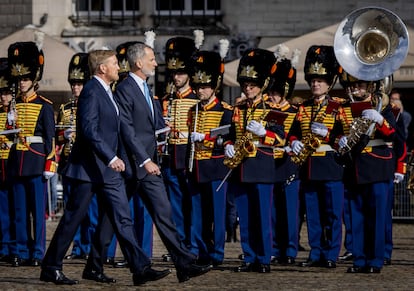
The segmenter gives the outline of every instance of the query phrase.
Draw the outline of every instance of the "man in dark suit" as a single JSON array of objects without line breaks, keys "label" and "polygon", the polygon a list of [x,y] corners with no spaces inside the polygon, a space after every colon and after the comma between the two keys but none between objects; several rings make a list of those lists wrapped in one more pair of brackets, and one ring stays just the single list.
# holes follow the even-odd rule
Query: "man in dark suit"
[{"label": "man in dark suit", "polygon": [[[62,271],[62,261],[80,223],[85,216],[93,193],[97,195],[100,214],[100,218],[96,233],[93,239],[93,245],[98,250],[102,249],[100,242],[100,224],[108,219],[114,230],[132,272],[134,285],[138,285],[163,278],[169,274],[171,270],[157,271],[151,268],[151,261],[138,245],[131,218],[124,183],[121,172],[125,170],[125,163],[117,156],[120,149],[119,137],[120,119],[120,110],[114,100],[110,88],[110,84],[118,79],[118,72],[119,68],[115,51],[103,50],[90,52],[89,59],[90,70],[94,75],[92,79],[86,83],[78,100],[77,123],[77,135],[64,175],[71,180],[71,191],[69,195],[64,215],[61,219],[43,261],[40,280],[57,284],[73,285],[78,282],[66,277]],[[115,283],[114,279],[107,277],[103,272],[102,261],[100,257],[90,256],[83,272],[83,279],[92,280],[104,283]]]},{"label": "man in dark suit", "polygon": [[211,269],[210,265],[201,266],[193,264],[196,258],[185,246],[181,240],[172,219],[171,207],[161,173],[158,165],[156,136],[155,131],[160,118],[162,118],[153,99],[146,83],[148,77],[154,76],[157,65],[153,49],[141,42],[128,47],[127,55],[130,68],[130,72],[127,78],[117,86],[116,99],[120,107],[121,133],[133,174],[128,183],[128,191],[138,191],[152,217],[153,221],[164,244],[171,255],[176,268],[179,282],[184,282],[193,277],[206,273]]}]

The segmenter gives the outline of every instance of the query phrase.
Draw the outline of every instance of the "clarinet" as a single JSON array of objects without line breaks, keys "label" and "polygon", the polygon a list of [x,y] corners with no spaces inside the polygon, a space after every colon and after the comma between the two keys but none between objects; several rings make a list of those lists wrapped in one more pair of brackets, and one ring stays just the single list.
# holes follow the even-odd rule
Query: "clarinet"
[{"label": "clarinet", "polygon": [[[75,114],[75,98],[73,95],[70,101],[70,108],[69,125],[72,130],[73,130]],[[69,141],[69,154],[71,151],[74,143],[74,139],[72,136]]]},{"label": "clarinet", "polygon": [[[17,90],[17,83],[14,83],[12,86],[12,97],[10,103],[10,107],[9,112],[12,112],[13,116],[12,127],[13,131],[17,129],[17,125],[16,121],[17,117],[16,98]],[[18,142],[18,135],[17,133],[13,133],[13,142],[16,143]]]}]

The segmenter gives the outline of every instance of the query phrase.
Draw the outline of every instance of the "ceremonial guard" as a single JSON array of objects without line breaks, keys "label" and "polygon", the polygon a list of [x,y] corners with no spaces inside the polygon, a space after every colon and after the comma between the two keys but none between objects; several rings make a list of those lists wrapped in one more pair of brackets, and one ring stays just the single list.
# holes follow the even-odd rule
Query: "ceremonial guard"
[{"label": "ceremonial guard", "polygon": [[[162,100],[163,116],[171,130],[165,141],[166,142],[162,148],[161,155],[162,160],[161,165],[161,169],[172,209],[172,215],[181,239],[188,245],[190,243],[191,207],[191,199],[188,192],[188,188],[186,172],[186,154],[188,139],[188,122],[187,118],[190,107],[194,105],[197,101],[196,95],[193,89],[190,85],[190,59],[196,49],[194,40],[186,37],[175,37],[168,40],[166,44],[166,75],[168,79],[167,93]],[[170,260],[169,254],[163,256],[164,261]]]},{"label": "ceremonial guard", "polygon": [[[272,262],[289,265],[294,264],[298,252],[299,200],[299,181],[298,166],[291,161],[289,154],[291,150],[289,147],[279,146],[275,148],[274,153],[276,168],[275,183],[273,192],[272,219],[273,239]],[[272,76],[271,84],[268,88],[268,95],[271,102],[271,106],[275,113],[280,112],[279,117],[280,123],[284,125],[285,134],[287,135],[290,129],[296,113],[297,107],[292,106],[288,101],[292,95],[296,81],[296,66],[299,56],[299,51],[295,50],[291,60],[286,57],[290,49],[285,46],[278,46],[275,53],[277,59],[276,66],[276,70]]]},{"label": "ceremonial guard", "polygon": [[[44,57],[41,47],[40,34],[39,43],[31,42],[17,42],[8,47],[8,57],[12,80],[18,84],[18,94],[16,98],[16,114],[9,116],[9,122],[15,122],[16,128],[20,129],[17,140],[10,150],[9,161],[10,176],[12,180],[12,184],[15,204],[15,217],[16,239],[14,247],[12,265],[16,267],[23,265],[39,266],[44,256],[46,244],[46,223],[45,219],[47,195],[47,180],[55,174],[57,165],[55,161],[55,130],[54,113],[51,101],[42,96],[37,94],[39,83],[42,77],[44,62]],[[30,217],[34,220],[31,224]]]},{"label": "ceremonial guard", "polygon": [[232,171],[228,187],[234,194],[239,217],[241,246],[244,254],[244,263],[233,270],[237,272],[253,272],[266,273],[270,272],[270,264],[272,252],[272,229],[271,220],[273,189],[275,178],[275,170],[274,147],[285,145],[285,135],[283,125],[271,119],[267,121],[267,116],[271,109],[269,97],[264,93],[268,86],[272,75],[276,69],[276,58],[272,52],[261,49],[249,49],[240,60],[237,73],[237,79],[246,98],[234,106],[233,119],[235,134],[232,138],[233,143],[225,144],[225,163]]},{"label": "ceremonial guard", "polygon": [[[59,111],[56,128],[56,142],[60,149],[59,154],[58,173],[61,174],[67,163],[69,155],[76,138],[76,115],[78,98],[82,90],[85,83],[89,80],[90,76],[88,62],[88,53],[75,53],[71,59],[68,68],[68,82],[71,88],[71,96],[69,102],[61,105]],[[94,196],[91,201],[87,215],[75,234],[71,253],[64,258],[66,259],[87,259],[90,249],[91,239],[96,227],[98,218],[96,197]],[[63,197],[66,204],[70,191],[70,185],[68,177],[62,176]]]},{"label": "ceremonial guard", "polygon": [[[388,102],[388,97],[382,90],[380,81],[376,82],[360,80],[343,71],[344,78],[355,102],[351,102],[350,110],[352,118],[348,118],[352,131],[340,138],[339,143],[339,151],[350,157],[346,166],[345,181],[350,207],[352,238],[353,267],[348,268],[347,273],[379,273],[383,265],[385,246],[385,227],[386,207],[390,180],[394,178],[395,164],[394,154],[391,146],[395,135],[396,124],[394,115]],[[375,172],[369,169],[377,169]]]},{"label": "ceremonial guard", "polygon": [[13,143],[13,139],[15,135],[13,131],[13,124],[8,124],[8,114],[10,111],[11,104],[15,102],[12,84],[10,80],[10,72],[7,58],[0,58],[0,93],[1,97],[0,118],[0,128],[2,132],[0,134],[0,261],[9,262],[11,253],[10,246],[13,235],[12,236],[13,231],[10,229],[14,214],[13,210],[14,206],[12,193],[10,187],[10,183],[8,175],[7,164],[10,148]]},{"label": "ceremonial guard", "polygon": [[314,45],[307,50],[304,68],[305,79],[310,87],[312,96],[300,106],[292,126],[289,139],[293,154],[291,159],[300,166],[301,189],[304,194],[306,209],[306,218],[308,230],[308,238],[311,249],[307,260],[299,264],[304,267],[317,267],[335,268],[337,259],[340,251],[342,239],[342,226],[343,194],[344,188],[342,180],[343,176],[343,167],[336,159],[336,155],[333,147],[337,136],[343,132],[340,122],[336,121],[336,112],[341,104],[328,95],[335,82],[337,77],[338,66],[335,57],[333,47]]},{"label": "ceremonial guard", "polygon": [[[390,11],[381,8],[370,7],[358,9],[349,14],[339,25],[334,40],[335,55],[343,70],[340,75],[343,85],[346,89],[350,102],[344,118],[348,116],[349,132],[338,140],[339,152],[346,162],[345,183],[349,198],[352,238],[353,266],[347,269],[347,273],[380,273],[384,263],[385,245],[386,221],[390,214],[390,209],[387,210],[387,200],[391,181],[395,179],[400,180],[402,172],[396,171],[396,160],[404,155],[404,145],[399,141],[395,117],[392,110],[387,93],[391,91],[392,77],[394,70],[398,69],[408,53],[409,39],[407,30],[401,19]],[[357,29],[365,32],[358,34],[352,33]],[[393,38],[392,44],[388,41]],[[347,122],[342,121],[345,127]]]},{"label": "ceremonial guard", "polygon": [[222,39],[220,53],[208,51],[199,51],[194,54],[192,67],[193,71],[191,79],[199,100],[198,104],[191,108],[189,127],[188,131],[191,132],[189,144],[190,155],[188,165],[189,187],[192,205],[191,216],[191,251],[198,256],[199,263],[203,264],[222,265],[224,258],[225,234],[226,187],[222,187],[217,191],[218,187],[228,171],[223,162],[224,158],[224,147],[230,131],[232,111],[231,106],[218,99],[217,95],[221,88],[224,66],[223,60],[228,50],[228,41]]}]

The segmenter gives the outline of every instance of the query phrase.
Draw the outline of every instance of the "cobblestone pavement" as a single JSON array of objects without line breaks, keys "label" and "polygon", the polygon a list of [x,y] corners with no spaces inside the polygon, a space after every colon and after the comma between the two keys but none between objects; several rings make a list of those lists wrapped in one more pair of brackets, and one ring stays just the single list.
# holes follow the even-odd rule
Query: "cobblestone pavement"
[{"label": "cobblestone pavement", "polygon": [[[242,262],[237,258],[241,252],[240,243],[226,243],[225,261],[219,270],[214,270],[201,277],[194,278],[184,283],[178,283],[175,271],[171,263],[162,262],[161,257],[166,251],[156,234],[154,238],[154,255],[153,262],[155,268],[171,268],[173,273],[163,279],[156,282],[151,282],[139,287],[134,287],[132,283],[132,277],[128,269],[120,269],[108,267],[104,270],[106,274],[117,279],[117,283],[109,285],[81,279],[83,268],[85,262],[81,260],[65,261],[64,266],[64,272],[69,278],[81,280],[78,285],[70,286],[57,286],[52,283],[46,283],[39,281],[40,268],[34,267],[22,267],[14,268],[5,263],[0,263],[0,290],[138,290],[274,290],[414,290],[414,224],[394,224],[394,247],[392,265],[384,267],[380,274],[347,274],[346,269],[353,263],[349,262],[338,264],[336,269],[314,268],[306,268],[295,266],[272,265],[271,273],[267,274],[249,273],[234,273],[230,270]],[[49,242],[58,221],[47,221],[47,238]],[[301,244],[308,249],[306,233],[306,227],[301,230]],[[308,251],[299,252],[297,262],[307,259]]]}]

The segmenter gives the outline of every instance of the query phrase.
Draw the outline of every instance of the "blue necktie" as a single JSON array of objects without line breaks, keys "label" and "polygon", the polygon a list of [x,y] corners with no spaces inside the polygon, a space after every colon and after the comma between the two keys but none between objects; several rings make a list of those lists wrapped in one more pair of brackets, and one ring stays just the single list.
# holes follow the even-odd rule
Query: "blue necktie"
[{"label": "blue necktie", "polygon": [[150,107],[151,113],[153,117],[154,112],[153,114],[153,106],[149,90],[148,86],[146,82],[144,82],[144,94],[149,107]]}]

